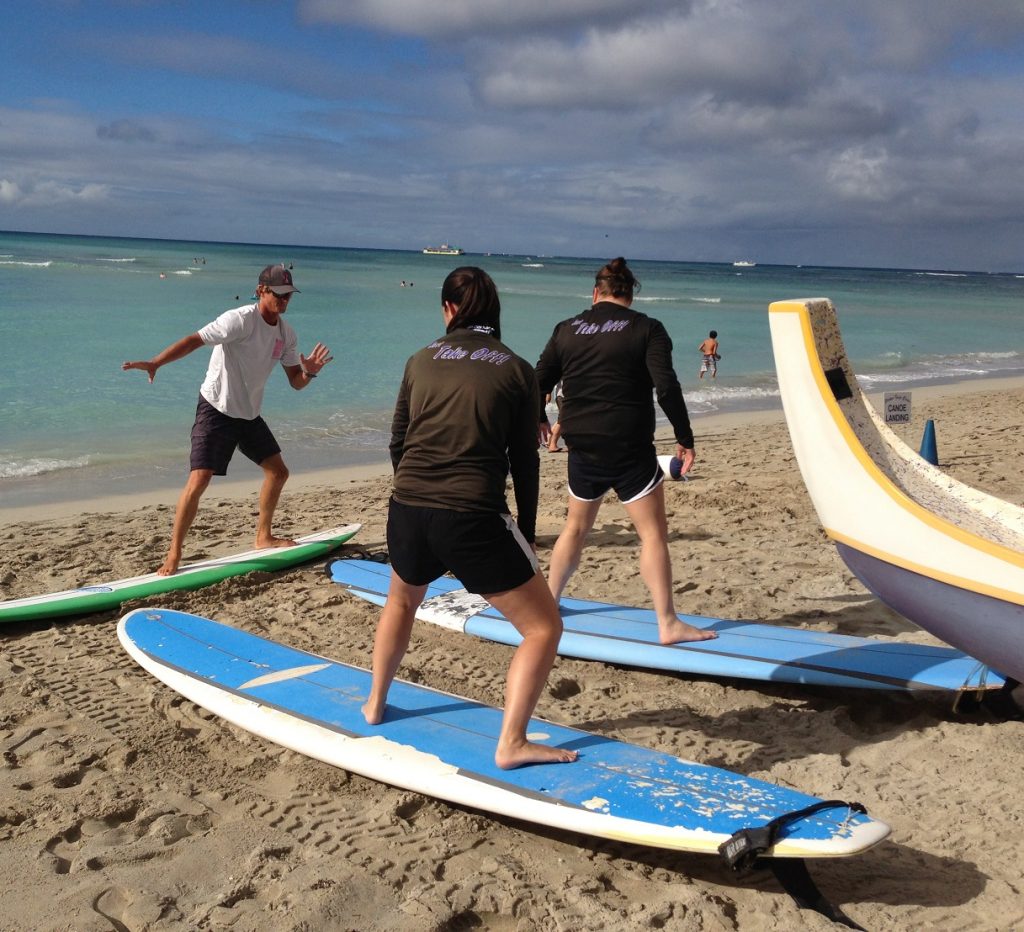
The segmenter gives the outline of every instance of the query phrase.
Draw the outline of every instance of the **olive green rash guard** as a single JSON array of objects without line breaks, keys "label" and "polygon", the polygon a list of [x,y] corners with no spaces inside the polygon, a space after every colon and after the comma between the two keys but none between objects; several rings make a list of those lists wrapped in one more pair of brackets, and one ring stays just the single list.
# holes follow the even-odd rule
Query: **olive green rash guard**
[{"label": "olive green rash guard", "polygon": [[511,473],[517,509],[517,523],[527,542],[534,542],[539,486],[539,467],[537,415],[539,396],[533,367],[510,350],[486,328],[459,328],[436,340],[412,356],[406,364],[393,418],[390,451],[394,472],[393,498],[406,505],[507,513],[506,482]]}]

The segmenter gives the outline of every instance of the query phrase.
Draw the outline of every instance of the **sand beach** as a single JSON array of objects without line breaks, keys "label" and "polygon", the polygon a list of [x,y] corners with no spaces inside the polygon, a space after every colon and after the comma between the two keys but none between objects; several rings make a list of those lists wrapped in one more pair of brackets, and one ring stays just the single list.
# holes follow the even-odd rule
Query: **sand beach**
[{"label": "sand beach", "polygon": [[[669,853],[572,835],[458,808],[346,773],[272,745],[222,722],[169,690],[129,660],[115,638],[116,619],[136,601],[115,612],[47,624],[7,625],[0,635],[0,928],[7,930],[469,930],[780,930],[834,928],[823,916],[799,909],[766,871],[738,878],[717,858]],[[954,712],[950,694],[892,694],[677,676],[559,658],[537,715],[828,797],[860,801],[894,829],[890,839],[862,856],[810,864],[823,894],[867,930],[1010,930],[1024,926],[1019,847],[1024,820],[1019,788],[1024,762],[1024,723],[970,703]],[[822,532],[801,480],[781,411],[702,418],[695,422],[698,456],[692,479],[666,489],[678,610],[925,644],[937,641],[880,604],[851,576]],[[0,600],[150,572],[164,557],[177,488],[159,492],[1,510]],[[378,609],[348,596],[324,577],[323,561],[278,574],[254,574],[152,602],[206,616],[346,662],[368,666]],[[940,465],[956,478],[1006,500],[1024,504],[1023,379],[979,381],[914,390],[915,426],[905,439],[916,447],[924,418],[935,419]],[[382,551],[390,477],[384,464],[355,471],[294,474],[278,512],[277,531],[296,535],[352,521],[364,524],[353,545],[370,552]],[[419,625],[398,676],[500,706],[510,648]],[[646,604],[646,592],[636,570],[636,539],[620,505],[606,503],[569,594],[633,605]],[[187,543],[186,561],[251,547],[258,473],[239,463],[229,481],[210,487]],[[538,545],[544,567],[564,517],[564,456],[543,453]]]}]

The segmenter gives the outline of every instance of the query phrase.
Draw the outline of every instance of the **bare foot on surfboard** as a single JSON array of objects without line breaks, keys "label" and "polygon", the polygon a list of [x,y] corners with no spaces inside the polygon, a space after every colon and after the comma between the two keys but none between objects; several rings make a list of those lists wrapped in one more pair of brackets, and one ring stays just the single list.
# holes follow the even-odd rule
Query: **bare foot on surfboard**
[{"label": "bare foot on surfboard", "polygon": [[664,625],[659,622],[659,639],[661,644],[666,645],[689,642],[695,642],[714,639],[718,636],[716,632],[703,630],[676,619]]},{"label": "bare foot on surfboard", "polygon": [[181,554],[173,555],[169,553],[164,562],[156,573],[161,576],[167,576],[174,575],[179,567]]},{"label": "bare foot on surfboard", "polygon": [[499,745],[498,749],[495,754],[495,762],[501,769],[511,769],[529,764],[570,763],[576,761],[578,757],[578,751],[554,747],[527,741],[518,744],[506,746]]},{"label": "bare foot on surfboard", "polygon": [[295,546],[296,540],[274,537],[267,538],[256,538],[255,545],[255,549],[281,548]]},{"label": "bare foot on surfboard", "polygon": [[384,716],[385,704],[378,705],[368,701],[360,708],[368,725],[374,725],[380,724],[383,720]]}]

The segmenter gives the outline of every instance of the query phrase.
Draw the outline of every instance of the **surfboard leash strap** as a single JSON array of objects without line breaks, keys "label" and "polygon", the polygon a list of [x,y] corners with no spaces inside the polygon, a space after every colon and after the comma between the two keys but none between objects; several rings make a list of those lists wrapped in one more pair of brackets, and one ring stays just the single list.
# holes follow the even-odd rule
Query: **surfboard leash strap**
[{"label": "surfboard leash strap", "polygon": [[866,814],[866,808],[860,803],[837,800],[824,800],[802,809],[782,814],[759,828],[747,828],[739,830],[719,846],[718,851],[734,871],[742,872],[751,868],[762,854],[774,846],[779,832],[786,825],[827,809],[845,808],[852,812]]},{"label": "surfboard leash strap", "polygon": [[390,558],[387,550],[368,550],[356,545],[346,544],[342,552],[332,556],[325,564],[324,569],[327,576],[331,577],[331,564],[337,561],[352,559],[357,559],[380,564],[390,564]]}]

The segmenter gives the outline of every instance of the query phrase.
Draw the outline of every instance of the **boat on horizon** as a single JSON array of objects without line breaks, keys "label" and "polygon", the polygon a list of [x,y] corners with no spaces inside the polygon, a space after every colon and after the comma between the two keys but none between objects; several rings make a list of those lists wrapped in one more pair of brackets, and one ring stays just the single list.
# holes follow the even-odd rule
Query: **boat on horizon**
[{"label": "boat on horizon", "polygon": [[449,256],[464,255],[464,250],[458,247],[452,246],[447,243],[444,243],[436,247],[426,247],[422,250],[423,254],[430,255],[442,255]]},{"label": "boat on horizon", "polygon": [[755,267],[757,263],[749,260],[737,260],[731,264],[735,267],[746,268]]}]

